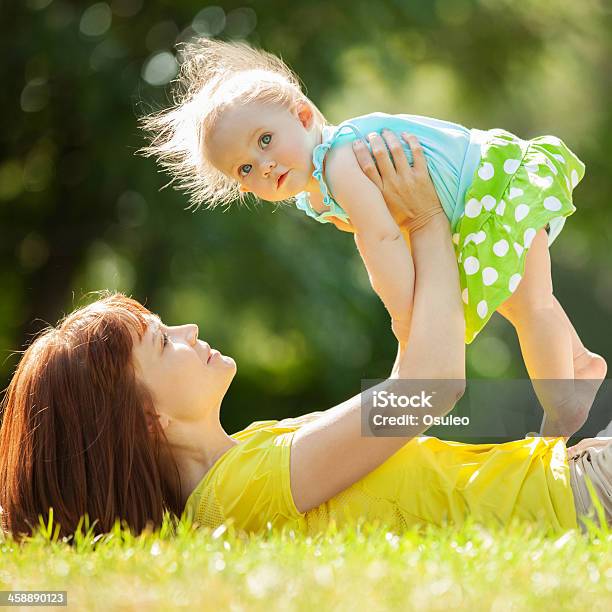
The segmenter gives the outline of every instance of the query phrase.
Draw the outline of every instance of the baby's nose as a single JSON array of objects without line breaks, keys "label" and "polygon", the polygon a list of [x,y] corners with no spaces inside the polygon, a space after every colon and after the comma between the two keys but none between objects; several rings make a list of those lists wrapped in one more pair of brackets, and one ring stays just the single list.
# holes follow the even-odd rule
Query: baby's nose
[{"label": "baby's nose", "polygon": [[276,167],[276,162],[271,160],[269,160],[262,163],[262,172],[265,177],[268,177],[273,169]]}]

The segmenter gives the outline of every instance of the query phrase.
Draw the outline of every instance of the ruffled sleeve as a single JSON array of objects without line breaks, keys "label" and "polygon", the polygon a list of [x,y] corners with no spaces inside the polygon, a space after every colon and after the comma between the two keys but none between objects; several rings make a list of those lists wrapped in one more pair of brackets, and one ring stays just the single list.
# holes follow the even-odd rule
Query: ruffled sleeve
[{"label": "ruffled sleeve", "polygon": [[350,123],[344,123],[337,127],[324,125],[322,142],[314,148],[312,157],[314,169],[312,175],[318,182],[320,191],[323,197],[323,203],[330,209],[319,213],[314,210],[307,191],[302,192],[296,195],[296,207],[304,212],[309,216],[322,223],[329,223],[329,217],[337,218],[344,222],[350,222],[348,215],[344,210],[335,200],[326,182],[324,174],[324,162],[326,154],[342,136],[353,136],[361,139],[368,144],[363,138],[358,129]]}]

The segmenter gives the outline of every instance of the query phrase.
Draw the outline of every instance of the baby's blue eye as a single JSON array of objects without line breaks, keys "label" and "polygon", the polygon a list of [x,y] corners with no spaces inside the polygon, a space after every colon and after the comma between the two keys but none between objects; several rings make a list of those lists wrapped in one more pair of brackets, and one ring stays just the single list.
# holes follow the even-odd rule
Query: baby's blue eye
[{"label": "baby's blue eye", "polygon": [[272,139],[272,135],[268,133],[261,135],[259,142],[263,149],[264,148],[268,145],[269,145]]},{"label": "baby's blue eye", "polygon": [[239,168],[239,172],[240,176],[245,176],[249,173],[252,168],[252,164],[244,164]]}]

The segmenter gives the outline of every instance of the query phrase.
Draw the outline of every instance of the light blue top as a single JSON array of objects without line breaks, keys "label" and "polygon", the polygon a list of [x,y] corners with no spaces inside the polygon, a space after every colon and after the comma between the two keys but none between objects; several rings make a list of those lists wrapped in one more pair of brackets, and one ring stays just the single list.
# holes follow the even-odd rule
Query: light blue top
[{"label": "light blue top", "polygon": [[403,146],[409,163],[414,164],[410,146],[402,140],[401,132],[405,131],[416,136],[422,147],[429,172],[443,208],[450,221],[453,231],[464,209],[464,199],[481,159],[481,143],[485,141],[487,132],[474,129],[468,129],[461,125],[423,116],[403,114],[393,115],[377,112],[343,121],[339,126],[325,125],[322,130],[322,142],[313,149],[314,178],[318,180],[324,203],[331,208],[319,214],[313,209],[307,192],[301,192],[296,197],[296,207],[323,224],[329,221],[328,217],[334,216],[344,221],[349,221],[348,215],[334,199],[323,176],[323,161],[328,150],[337,144],[349,142],[359,138],[369,147],[367,135],[372,132],[380,133],[385,128],[395,132]]}]

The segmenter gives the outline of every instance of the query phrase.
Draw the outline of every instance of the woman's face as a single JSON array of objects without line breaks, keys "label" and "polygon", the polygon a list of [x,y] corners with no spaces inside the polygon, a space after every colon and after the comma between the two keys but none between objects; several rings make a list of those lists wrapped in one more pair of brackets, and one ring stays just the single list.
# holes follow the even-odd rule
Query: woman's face
[{"label": "woman's face", "polygon": [[135,336],[133,350],[133,362],[138,380],[145,385],[152,397],[156,412],[160,415],[166,415],[170,420],[193,421],[218,408],[236,372],[236,364],[233,359],[210,347],[208,343],[198,339],[198,326],[194,324],[178,326],[166,326],[156,316],[150,316],[151,321],[141,339]]}]

